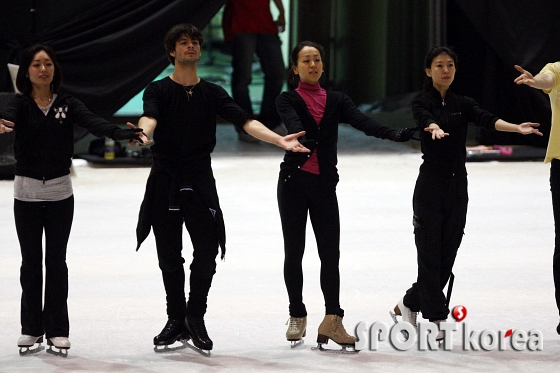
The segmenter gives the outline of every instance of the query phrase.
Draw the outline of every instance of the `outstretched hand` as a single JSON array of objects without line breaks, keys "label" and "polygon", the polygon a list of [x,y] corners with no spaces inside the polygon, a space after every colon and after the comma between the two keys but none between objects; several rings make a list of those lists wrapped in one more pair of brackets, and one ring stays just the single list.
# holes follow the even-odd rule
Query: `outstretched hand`
[{"label": "outstretched hand", "polygon": [[521,73],[513,82],[519,85],[523,84],[527,85],[531,87],[535,87],[535,80],[533,75],[529,72],[525,70],[520,66],[518,65],[514,65],[515,69],[519,71]]},{"label": "outstretched hand", "polygon": [[297,133],[287,135],[278,139],[276,145],[284,149],[295,152],[310,152],[310,150],[301,144],[297,139],[305,134],[305,130]]},{"label": "outstretched hand", "polygon": [[534,128],[540,126],[540,124],[539,123],[525,122],[518,125],[518,132],[524,135],[533,134],[540,135],[538,136],[543,136],[543,135],[538,129]]},{"label": "outstretched hand", "polygon": [[14,123],[10,121],[4,119],[0,119],[0,133],[12,132],[13,131]]},{"label": "outstretched hand", "polygon": [[127,122],[126,124],[128,128],[129,128],[138,132],[138,138],[134,139],[130,139],[128,145],[130,145],[133,143],[138,146],[146,145],[150,145],[154,142],[148,138],[141,128],[137,128],[133,123]]},{"label": "outstretched hand", "polygon": [[449,136],[449,133],[444,132],[441,128],[426,127],[425,129],[424,127],[424,131],[429,132],[431,132],[433,141],[434,140],[439,139],[441,139],[446,136]]}]

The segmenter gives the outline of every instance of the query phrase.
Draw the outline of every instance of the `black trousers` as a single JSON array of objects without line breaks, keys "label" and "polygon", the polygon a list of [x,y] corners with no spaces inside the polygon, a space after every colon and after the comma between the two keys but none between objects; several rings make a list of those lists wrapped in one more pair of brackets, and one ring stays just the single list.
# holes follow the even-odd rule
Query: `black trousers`
[{"label": "black trousers", "polygon": [[279,208],[284,240],[285,259],[284,266],[284,278],[289,298],[289,314],[293,317],[302,317],[308,315],[302,297],[303,285],[302,261],[305,248],[305,237],[308,212],[315,235],[319,256],[321,261],[320,282],[325,301],[326,314],[334,314],[344,317],[344,312],[340,307],[339,297],[340,289],[339,263],[340,251],[340,225],[338,204],[335,187],[328,191],[322,186],[319,175],[315,175],[304,171],[298,171],[287,181],[281,178],[278,183],[277,194]]},{"label": "black trousers", "polygon": [[[37,336],[45,334],[47,338],[56,337],[69,337],[69,324],[67,303],[68,293],[68,270],[66,262],[67,245],[73,220],[74,206],[74,197],[72,196],[64,200],[51,202],[25,202],[18,200],[14,200],[14,214],[17,233],[21,248],[22,260],[20,279],[22,289],[21,308],[21,316],[22,334]],[[43,231],[45,236],[45,277],[44,308],[43,306]]]},{"label": "black trousers", "polygon": [[555,289],[555,296],[557,307],[560,313],[560,160],[554,158],[551,163],[550,176],[550,182],[552,199],[553,213],[555,225],[555,245],[553,259],[553,274]]},{"label": "black trousers", "polygon": [[[154,220],[152,225],[156,242],[159,263],[166,292],[167,310],[168,317],[172,319],[181,319],[187,315],[195,317],[203,317],[206,312],[207,304],[207,298],[216,267],[216,257],[218,253],[218,238],[216,223],[210,210],[202,201],[197,190],[185,192],[179,197],[180,211],[169,211],[169,189],[172,181],[166,174],[161,173],[156,182],[154,198]],[[190,288],[188,304],[185,299],[185,275],[184,266],[185,260],[182,256],[182,227],[183,221],[190,236],[193,248],[193,257],[190,267]]]},{"label": "black trousers", "polygon": [[443,290],[449,279],[456,256],[464,234],[468,202],[467,181],[466,175],[459,175],[444,177],[421,172],[417,180],[413,197],[414,225],[415,241],[417,249],[418,273],[417,280],[407,292],[404,298],[404,305],[416,312],[421,311],[423,317],[432,321],[446,319],[450,311]]}]

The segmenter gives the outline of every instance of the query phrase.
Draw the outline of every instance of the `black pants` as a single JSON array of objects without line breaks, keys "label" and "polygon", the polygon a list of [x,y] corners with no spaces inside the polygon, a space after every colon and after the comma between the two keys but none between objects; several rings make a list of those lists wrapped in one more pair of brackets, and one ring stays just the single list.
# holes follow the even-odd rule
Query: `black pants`
[{"label": "black pants", "polygon": [[[216,266],[216,257],[218,253],[218,239],[216,223],[210,210],[202,201],[196,190],[183,193],[179,199],[180,211],[169,211],[169,191],[171,180],[162,172],[156,182],[154,198],[154,218],[153,227],[156,243],[159,263],[166,292],[167,310],[168,317],[174,319],[180,319],[186,316],[203,317],[206,312],[207,304],[207,298]],[[185,273],[183,265],[185,261],[182,255],[182,227],[183,221],[189,233],[193,248],[193,257],[190,267],[190,290],[188,304],[185,299]]]},{"label": "black pants", "polygon": [[437,320],[446,320],[449,310],[446,298],[442,291],[449,279],[456,256],[463,236],[466,219],[468,199],[466,175],[445,177],[428,174],[421,172],[416,183],[413,200],[415,242],[417,247],[418,275],[417,280],[407,292],[404,298],[404,305],[416,312],[421,311],[423,317],[432,321]]},{"label": "black pants", "polygon": [[553,274],[555,289],[555,296],[557,307],[560,313],[560,160],[554,158],[551,163],[550,176],[550,182],[552,198],[553,213],[555,225],[555,246],[553,258]]},{"label": "black pants", "polygon": [[[66,261],[67,245],[72,224],[74,209],[74,197],[72,196],[64,200],[52,202],[25,202],[14,199],[14,214],[17,233],[21,248],[22,260],[20,279],[22,289],[21,308],[21,316],[22,334],[37,336],[45,334],[47,338],[60,336],[69,337],[69,324],[67,303],[68,293],[68,271]],[[43,308],[43,231],[45,235],[45,266],[46,270],[45,281],[44,304]]]},{"label": "black pants", "polygon": [[319,256],[321,261],[320,282],[325,301],[326,314],[334,314],[344,317],[344,311],[340,308],[339,297],[340,287],[339,262],[340,226],[338,204],[335,188],[326,191],[320,181],[320,176],[299,170],[287,181],[281,178],[278,184],[277,195],[284,239],[285,260],[284,265],[284,276],[289,298],[289,312],[291,317],[302,317],[308,315],[302,298],[303,282],[302,260],[305,248],[305,237],[308,212],[316,238]]}]

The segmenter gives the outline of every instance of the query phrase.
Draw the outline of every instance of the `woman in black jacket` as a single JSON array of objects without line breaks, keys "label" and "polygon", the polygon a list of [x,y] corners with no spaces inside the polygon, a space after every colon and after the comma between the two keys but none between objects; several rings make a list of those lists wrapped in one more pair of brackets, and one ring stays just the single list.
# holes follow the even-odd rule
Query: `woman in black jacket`
[{"label": "woman in black jacket", "polygon": [[345,93],[324,90],[319,83],[323,70],[323,48],[319,44],[306,41],[298,44],[291,53],[292,70],[289,81],[295,90],[284,92],[277,98],[277,109],[289,133],[307,132],[300,140],[312,152],[308,154],[287,151],[281,166],[277,194],[284,239],[285,258],[284,277],[289,297],[289,327],[285,337],[295,345],[306,334],[307,314],[302,297],[303,280],[302,261],[305,245],[305,235],[308,212],[314,230],[321,263],[321,286],[325,300],[326,315],[319,328],[317,342],[323,344],[330,339],[342,346],[354,346],[356,338],[347,334],[342,324],[344,313],[339,304],[340,279],[339,274],[339,256],[340,226],[336,187],[339,179],[337,169],[337,143],[339,123],[347,123],[369,136],[396,141],[408,141],[414,132],[405,129],[397,130],[384,126],[360,112],[350,98]]},{"label": "woman in black jacket", "polygon": [[[58,353],[66,353],[70,347],[67,303],[68,289],[68,271],[66,263],[66,251],[73,218],[74,202],[70,173],[73,153],[73,124],[82,127],[97,136],[107,136],[116,140],[127,139],[142,142],[138,129],[129,123],[129,129],[122,129],[93,114],[77,99],[58,92],[62,82],[62,73],[52,49],[46,46],[36,45],[24,51],[20,60],[20,66],[16,79],[16,86],[21,93],[15,96],[0,115],[0,133],[15,131],[14,151],[16,160],[14,186],[14,212],[16,228],[21,248],[22,260],[20,281],[22,286],[21,313],[22,334],[18,341],[21,353],[29,352],[31,347],[42,342],[45,333],[48,345],[59,349]],[[42,262],[42,250],[43,231],[45,236],[45,265],[46,269],[44,307],[42,303],[43,285]]]},{"label": "woman in black jacket", "polygon": [[[450,278],[454,261],[464,233],[468,203],[466,161],[466,144],[468,122],[489,130],[494,130],[542,135],[535,127],[540,125],[536,123],[523,123],[518,125],[507,122],[480,108],[472,98],[457,95],[449,90],[456,71],[457,55],[447,47],[434,47],[428,53],[425,59],[426,80],[423,94],[412,102],[413,117],[422,131],[421,144],[423,159],[413,196],[413,223],[418,259],[418,276],[416,281],[394,308],[393,319],[397,321],[396,315],[402,316],[402,320],[410,323],[416,328],[416,319],[419,311],[425,319],[438,324],[446,320],[449,310],[447,302],[442,290]],[[438,341],[444,337],[441,330],[437,337]]]}]

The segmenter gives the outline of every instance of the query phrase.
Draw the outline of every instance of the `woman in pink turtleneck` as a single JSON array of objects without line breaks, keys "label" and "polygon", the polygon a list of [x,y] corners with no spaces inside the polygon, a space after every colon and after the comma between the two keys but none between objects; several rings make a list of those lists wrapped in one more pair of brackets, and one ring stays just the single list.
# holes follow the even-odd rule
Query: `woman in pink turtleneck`
[{"label": "woman in pink turtleneck", "polygon": [[342,323],[344,312],[339,303],[340,279],[338,266],[339,262],[340,225],[336,186],[338,181],[337,162],[338,123],[347,123],[371,136],[396,141],[408,141],[414,132],[407,129],[396,130],[383,125],[361,113],[345,93],[324,90],[319,83],[323,70],[324,48],[317,43],[305,41],[299,43],[291,53],[291,68],[289,82],[296,90],[281,93],[276,102],[278,111],[289,133],[306,131],[306,135],[299,139],[312,153],[296,153],[287,151],[281,166],[278,188],[278,201],[283,232],[285,254],[284,277],[289,297],[289,308],[290,318],[286,338],[295,345],[306,335],[307,313],[302,297],[303,282],[302,261],[305,245],[305,235],[308,212],[314,231],[321,263],[320,282],[325,301],[326,315],[319,327],[317,341],[321,345],[330,339],[344,347],[354,347],[356,338],[346,332]]}]

